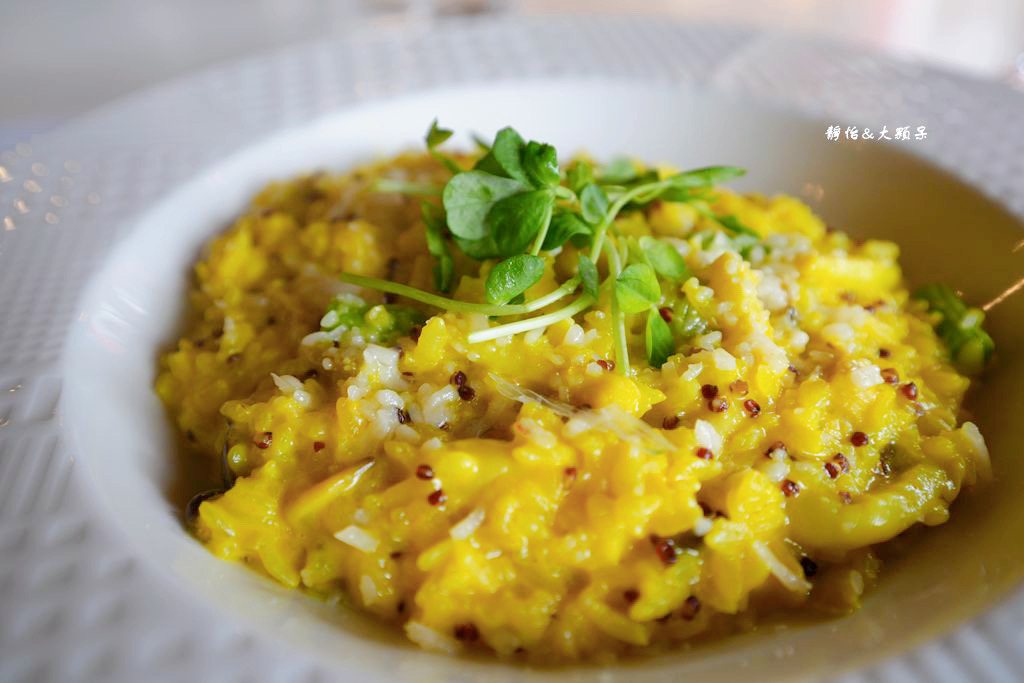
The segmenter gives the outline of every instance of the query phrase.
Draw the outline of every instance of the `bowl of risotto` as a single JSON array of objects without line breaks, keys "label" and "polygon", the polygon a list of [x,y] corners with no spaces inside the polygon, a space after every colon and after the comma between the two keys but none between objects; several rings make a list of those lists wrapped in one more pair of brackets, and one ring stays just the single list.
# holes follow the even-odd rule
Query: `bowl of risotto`
[{"label": "bowl of risotto", "polygon": [[219,612],[362,675],[501,678],[619,675],[640,680],[693,673],[724,680],[751,666],[769,678],[821,674],[824,666],[851,668],[912,646],[983,610],[1017,582],[1024,557],[1006,535],[1024,511],[1012,488],[1020,476],[1010,410],[1021,405],[1014,297],[987,307],[1013,281],[1014,253],[1020,225],[1006,211],[946,173],[892,146],[824,143],[822,122],[708,93],[638,85],[541,82],[452,91],[355,108],[245,150],[203,173],[146,213],[84,294],[92,332],[73,335],[67,356],[66,415],[111,519],[174,582]]}]

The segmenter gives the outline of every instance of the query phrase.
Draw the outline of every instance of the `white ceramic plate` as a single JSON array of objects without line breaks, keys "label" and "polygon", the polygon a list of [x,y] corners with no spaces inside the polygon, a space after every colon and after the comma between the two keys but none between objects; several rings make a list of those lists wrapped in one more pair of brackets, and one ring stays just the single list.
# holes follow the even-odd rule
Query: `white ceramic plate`
[{"label": "white ceramic plate", "polygon": [[[830,222],[854,234],[897,240],[910,281],[945,280],[976,302],[988,301],[1024,274],[1020,217],[1024,211],[1024,97],[998,87],[854,51],[731,30],[636,19],[505,18],[417,28],[377,25],[338,42],[314,44],[223,67],[132,97],[0,157],[0,680],[162,680],[655,681],[697,676],[706,681],[843,677],[849,680],[1024,680],[1024,547],[1019,530],[1024,516],[1024,463],[1017,462],[1024,405],[1023,296],[1012,296],[992,309],[989,322],[1000,352],[994,372],[973,404],[993,452],[997,483],[956,503],[951,523],[923,534],[889,569],[861,612],[845,619],[788,629],[771,629],[675,655],[607,668],[581,667],[552,672],[422,653],[362,617],[322,605],[214,558],[184,534],[167,490],[175,476],[171,433],[151,387],[159,348],[173,338],[190,268],[203,241],[224,226],[263,182],[313,168],[339,168],[418,144],[427,122],[436,116],[452,128],[489,133],[507,123],[565,150],[584,148],[603,158],[621,152],[688,165],[735,163],[751,169],[740,188],[801,195]],[[886,142],[825,139],[828,124],[872,129],[926,126],[927,139]]]}]

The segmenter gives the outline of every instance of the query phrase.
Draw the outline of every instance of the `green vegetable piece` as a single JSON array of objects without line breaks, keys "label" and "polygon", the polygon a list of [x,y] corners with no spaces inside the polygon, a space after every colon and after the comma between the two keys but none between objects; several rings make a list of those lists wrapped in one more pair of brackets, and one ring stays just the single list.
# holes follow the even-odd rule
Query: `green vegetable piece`
[{"label": "green vegetable piece", "polygon": [[571,165],[567,172],[567,183],[569,187],[575,194],[579,195],[584,187],[594,181],[594,173],[592,165],[587,160],[578,160]]},{"label": "green vegetable piece", "polygon": [[457,237],[467,240],[480,240],[490,235],[486,219],[493,206],[502,199],[523,191],[525,187],[518,181],[493,175],[479,170],[472,170],[455,174],[445,187],[442,196],[444,206],[450,231]]},{"label": "green vegetable piece", "polygon": [[491,235],[485,237],[477,240],[467,240],[454,236],[453,239],[461,251],[471,258],[480,261],[488,259],[497,258],[502,255]]},{"label": "green vegetable piece", "polygon": [[703,333],[706,328],[706,323],[694,307],[688,301],[680,300],[671,307],[672,315],[669,325],[675,338],[682,341],[686,341],[699,334]]},{"label": "green vegetable piece", "polygon": [[421,215],[426,227],[426,240],[429,253],[435,258],[433,269],[434,286],[438,291],[447,292],[451,289],[454,278],[454,261],[452,255],[444,238],[444,222],[440,208],[427,202],[421,202]]},{"label": "green vegetable piece", "polygon": [[507,177],[505,172],[497,161],[494,156],[493,149],[489,148],[486,154],[479,159],[474,166],[473,170],[478,170],[493,175],[501,177]]},{"label": "green vegetable piece", "polygon": [[672,187],[683,189],[713,186],[744,175],[746,171],[742,168],[731,166],[712,166],[687,171],[675,174],[666,179]]},{"label": "green vegetable piece", "polygon": [[522,162],[523,151],[526,146],[525,142],[517,132],[512,127],[506,127],[499,131],[496,136],[491,151],[495,160],[507,177],[514,179],[527,186],[532,186],[533,182],[523,167]]},{"label": "green vegetable piece", "polygon": [[561,246],[571,238],[578,236],[587,237],[591,236],[591,229],[577,214],[565,211],[555,211],[541,249],[547,251]]},{"label": "green vegetable piece", "polygon": [[651,266],[645,263],[630,264],[622,270],[616,279],[614,290],[614,295],[621,310],[625,313],[637,313],[642,312],[657,304],[660,300],[661,294],[660,286],[654,271]]},{"label": "green vegetable piece", "polygon": [[320,321],[322,331],[331,331],[343,326],[349,329],[356,327],[363,322],[363,316],[368,308],[367,302],[354,294],[341,294],[336,296],[329,306],[327,311]]},{"label": "green vegetable piece", "polygon": [[684,280],[690,276],[690,272],[680,253],[668,243],[648,236],[642,236],[639,241],[639,245],[646,259],[659,275],[675,280]]},{"label": "green vegetable piece", "polygon": [[544,273],[545,263],[543,258],[528,254],[516,254],[496,264],[489,274],[485,284],[485,294],[489,303],[496,304],[506,303],[518,295],[523,293],[541,279]]},{"label": "green vegetable piece", "polygon": [[598,299],[599,277],[596,265],[586,256],[582,252],[577,255],[579,259],[578,272],[583,288],[586,294],[590,295],[595,301]]},{"label": "green vegetable piece", "polygon": [[967,307],[950,286],[942,284],[932,284],[918,289],[913,296],[928,302],[929,312],[937,314],[934,326],[937,334],[948,350],[950,357],[960,370],[966,374],[975,375],[981,372],[990,359],[994,349],[994,341],[982,327],[985,315],[980,309]]},{"label": "green vegetable piece", "polygon": [[485,222],[501,256],[510,256],[524,251],[531,242],[551,219],[554,206],[554,196],[546,190],[532,190],[511,195],[496,201],[487,214]]},{"label": "green vegetable piece", "polygon": [[599,179],[602,184],[619,185],[624,185],[634,180],[638,177],[638,173],[634,163],[629,158],[623,157],[617,157],[602,167]]},{"label": "green vegetable piece", "polygon": [[521,165],[535,187],[542,187],[558,185],[561,179],[555,148],[547,144],[530,140],[522,151]]},{"label": "green vegetable piece", "polygon": [[416,325],[422,324],[427,317],[416,309],[404,305],[390,304],[370,306],[360,297],[350,294],[342,294],[335,297],[321,321],[322,331],[348,330],[358,330],[366,340],[376,343],[390,343],[400,336],[406,335]]},{"label": "green vegetable piece", "polygon": [[454,160],[438,151],[436,147],[450,138],[452,134],[451,130],[439,128],[437,119],[434,119],[428,132],[425,139],[428,150],[432,157],[445,166],[448,170],[454,174],[458,174],[463,170]]},{"label": "green vegetable piece", "polygon": [[645,329],[645,347],[649,364],[653,367],[660,368],[664,363],[675,351],[675,341],[669,326],[656,308],[651,308],[648,313]]},{"label": "green vegetable piece", "polygon": [[746,226],[733,214],[727,215],[719,215],[714,218],[729,231],[738,236],[743,235],[747,235],[755,238],[760,239],[760,234],[756,231]]},{"label": "green vegetable piece", "polygon": [[429,150],[432,150],[449,139],[454,134],[452,130],[440,128],[438,125],[438,121],[435,117],[426,136],[426,144]]},{"label": "green vegetable piece", "polygon": [[592,225],[598,225],[604,218],[608,211],[609,205],[608,199],[602,188],[592,183],[585,186],[580,194],[580,199],[582,215],[585,220]]}]

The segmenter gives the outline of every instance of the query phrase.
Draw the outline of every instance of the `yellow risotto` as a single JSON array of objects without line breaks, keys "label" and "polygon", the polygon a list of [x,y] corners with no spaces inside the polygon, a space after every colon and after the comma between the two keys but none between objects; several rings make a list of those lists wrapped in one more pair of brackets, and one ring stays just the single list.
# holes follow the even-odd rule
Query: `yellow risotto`
[{"label": "yellow risotto", "polygon": [[[940,525],[961,489],[989,476],[988,454],[980,432],[960,414],[969,379],[956,369],[927,302],[911,298],[901,277],[896,244],[835,233],[796,198],[741,195],[719,187],[657,191],[674,169],[629,167],[625,179],[575,164],[544,189],[535,175],[492,174],[543,196],[543,230],[579,229],[577,235],[511,264],[541,264],[517,298],[490,274],[502,258],[483,258],[455,231],[459,200],[448,193],[454,173],[478,161],[471,156],[443,157],[433,149],[335,175],[322,173],[269,185],[226,233],[213,239],[196,267],[185,333],[161,362],[156,389],[191,447],[224,467],[226,490],[202,493],[191,503],[195,533],[216,557],[242,562],[285,585],[341,602],[393,623],[421,647],[452,653],[478,649],[525,661],[564,662],[670,649],[687,639],[751,628],[768,615],[797,611],[837,616],[855,609],[881,568],[872,548],[917,524]],[[382,281],[445,297],[430,302],[380,290]],[[531,311],[521,311],[567,283],[571,295]],[[581,262],[596,252],[597,288],[588,287]],[[641,180],[656,187],[608,209]],[[657,282],[654,299],[626,275]],[[464,180],[497,183],[474,170]]]}]

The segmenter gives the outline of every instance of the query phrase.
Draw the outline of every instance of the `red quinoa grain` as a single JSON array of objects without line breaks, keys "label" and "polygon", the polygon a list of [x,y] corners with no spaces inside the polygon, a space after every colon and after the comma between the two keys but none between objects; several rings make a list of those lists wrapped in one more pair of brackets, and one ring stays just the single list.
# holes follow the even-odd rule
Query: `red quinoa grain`
[{"label": "red quinoa grain", "polygon": [[431,466],[426,464],[422,464],[417,467],[416,472],[416,476],[421,479],[428,480],[434,478],[435,474]]},{"label": "red quinoa grain", "polygon": [[907,399],[912,400],[916,399],[918,396],[918,388],[914,382],[909,382],[901,386],[901,392]]},{"label": "red quinoa grain", "polygon": [[745,409],[751,417],[757,417],[761,411],[761,409],[758,403],[752,399],[748,399],[744,401],[743,405]]},{"label": "red quinoa grain", "polygon": [[439,505],[445,503],[447,499],[446,495],[441,488],[429,494],[427,500],[430,505]]},{"label": "red quinoa grain", "polygon": [[869,438],[864,432],[856,431],[851,435],[850,440],[851,444],[856,447],[860,447],[869,444]]},{"label": "red quinoa grain", "polygon": [[673,564],[678,560],[679,549],[675,542],[671,539],[657,539],[655,543],[655,550],[659,558],[664,564],[669,565]]},{"label": "red quinoa grain", "polygon": [[700,600],[695,596],[690,595],[684,602],[680,610],[680,616],[687,621],[691,621],[696,617],[700,610],[701,606]]},{"label": "red quinoa grain", "polygon": [[667,430],[671,430],[676,429],[679,425],[680,421],[678,416],[673,415],[663,419],[662,427]]},{"label": "red quinoa grain", "polygon": [[265,449],[269,447],[272,443],[273,436],[271,432],[263,432],[254,443],[257,447],[261,449]]},{"label": "red quinoa grain", "polygon": [[789,479],[785,479],[781,484],[781,489],[786,497],[794,497],[799,493],[800,489],[799,485],[795,482]]},{"label": "red quinoa grain", "polygon": [[900,380],[898,372],[895,368],[886,368],[881,370],[881,375],[884,382],[888,384],[898,384]]},{"label": "red quinoa grain", "polygon": [[701,459],[708,460],[712,460],[714,456],[713,452],[709,449],[704,447],[699,447],[695,453],[696,457]]}]

